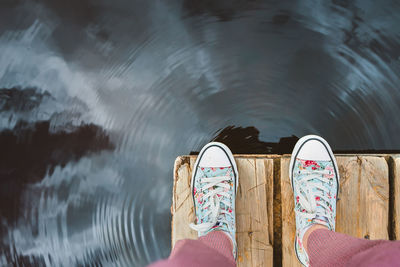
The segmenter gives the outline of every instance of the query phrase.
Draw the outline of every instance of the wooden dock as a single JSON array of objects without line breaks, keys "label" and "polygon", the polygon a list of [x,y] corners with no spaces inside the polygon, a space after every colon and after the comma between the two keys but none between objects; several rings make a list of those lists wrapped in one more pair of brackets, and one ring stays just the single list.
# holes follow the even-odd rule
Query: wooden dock
[{"label": "wooden dock", "polygon": [[[237,235],[238,253],[237,266],[301,266],[298,262],[293,248],[295,231],[294,205],[293,196],[288,173],[290,155],[235,155],[239,174],[239,184],[236,203]],[[337,205],[337,216],[336,231],[351,235],[359,238],[400,240],[400,155],[336,155],[341,178],[339,198]],[[189,228],[188,224],[194,220],[193,205],[190,189],[191,173],[197,156],[180,156],[175,160],[174,173],[173,200],[171,209],[172,217],[172,247],[179,239],[197,239],[197,233]]]}]

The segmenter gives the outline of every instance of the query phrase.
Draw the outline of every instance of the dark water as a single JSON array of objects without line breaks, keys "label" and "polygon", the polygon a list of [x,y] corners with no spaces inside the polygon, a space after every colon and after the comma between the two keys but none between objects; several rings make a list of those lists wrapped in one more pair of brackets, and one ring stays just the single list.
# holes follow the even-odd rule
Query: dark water
[{"label": "dark water", "polygon": [[[173,162],[176,156],[198,150],[225,129],[219,136],[219,140],[230,140],[234,152],[247,153],[285,152],[296,138],[283,139],[282,145],[276,144],[280,138],[314,133],[324,136],[335,150],[400,150],[400,1],[295,1],[193,0],[175,1],[38,0],[34,1],[0,0],[0,7],[0,250],[0,266],[139,266],[168,255],[170,248],[170,212]],[[232,124],[243,128],[225,128]]]}]

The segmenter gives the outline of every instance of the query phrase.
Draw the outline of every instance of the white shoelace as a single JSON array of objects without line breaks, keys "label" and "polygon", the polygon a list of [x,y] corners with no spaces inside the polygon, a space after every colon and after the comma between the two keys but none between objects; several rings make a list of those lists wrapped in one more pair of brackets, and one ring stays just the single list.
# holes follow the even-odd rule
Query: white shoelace
[{"label": "white shoelace", "polygon": [[[301,178],[294,181],[299,185],[294,187],[296,191],[296,195],[299,196],[299,202],[301,206],[305,211],[297,211],[296,209],[296,214],[306,219],[314,219],[317,217],[325,217],[328,221],[329,225],[333,225],[332,220],[332,216],[329,216],[329,207],[325,204],[331,201],[327,196],[328,189],[319,182],[330,183],[330,179],[322,176],[331,173],[328,171],[300,171]],[[300,188],[302,188],[304,193],[301,193]],[[314,192],[313,189],[318,189]],[[316,200],[317,197],[320,200]],[[325,194],[321,193],[325,192]]]},{"label": "white shoelace", "polygon": [[[204,218],[208,216],[208,221],[199,224],[195,224],[191,223],[190,226],[193,229],[201,233],[205,233],[219,222],[221,224],[226,224],[231,231],[228,221],[226,220],[226,216],[234,216],[225,210],[220,209],[220,202],[227,206],[228,209],[231,208],[231,201],[227,201],[225,198],[231,199],[229,192],[225,192],[224,189],[230,189],[230,185],[224,182],[230,181],[232,177],[228,176],[220,176],[208,178],[204,177],[199,179],[199,183],[204,185],[200,187],[202,192],[203,191],[212,187],[216,186],[216,188],[210,191],[202,197],[204,203],[208,198],[209,200],[203,208],[203,209],[208,210],[203,214]],[[198,218],[199,222],[203,218]]]}]

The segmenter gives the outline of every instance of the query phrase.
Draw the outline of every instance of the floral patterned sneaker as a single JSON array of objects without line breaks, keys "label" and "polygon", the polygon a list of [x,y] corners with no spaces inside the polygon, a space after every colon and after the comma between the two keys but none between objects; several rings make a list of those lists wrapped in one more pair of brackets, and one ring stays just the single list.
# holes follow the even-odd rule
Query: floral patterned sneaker
[{"label": "floral patterned sneaker", "polygon": [[333,231],[335,230],[336,208],[337,197],[339,190],[339,174],[336,161],[332,151],[329,145],[323,138],[313,135],[309,135],[300,139],[296,144],[292,154],[289,169],[289,173],[294,194],[294,206],[296,221],[296,229],[295,252],[300,262],[305,266],[309,266],[309,259],[303,244],[303,237],[306,231],[314,224],[321,224]]},{"label": "floral patterned sneaker", "polygon": [[238,183],[238,172],[234,158],[228,147],[221,143],[213,142],[206,145],[200,152],[194,166],[191,184],[196,218],[196,224],[191,223],[190,227],[198,232],[198,237],[203,236],[213,231],[217,230],[225,232],[232,240],[233,248],[233,254],[236,260],[236,241],[235,237],[236,229],[235,204],[236,195]]}]

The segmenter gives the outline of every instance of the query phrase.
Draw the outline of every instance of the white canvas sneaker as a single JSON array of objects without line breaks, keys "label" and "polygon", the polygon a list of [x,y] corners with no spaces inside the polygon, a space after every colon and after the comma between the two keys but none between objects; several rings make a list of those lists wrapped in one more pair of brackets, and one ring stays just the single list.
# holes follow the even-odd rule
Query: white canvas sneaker
[{"label": "white canvas sneaker", "polygon": [[238,183],[238,173],[236,164],[233,155],[227,146],[218,142],[212,142],[203,147],[198,156],[193,169],[191,185],[196,219],[195,223],[190,224],[190,227],[198,232],[198,237],[208,234],[209,232],[218,230],[226,233],[232,241],[233,247],[233,254],[236,260],[237,251],[235,235],[236,231],[235,202]]},{"label": "white canvas sneaker", "polygon": [[296,144],[292,154],[289,169],[289,173],[294,194],[294,206],[296,221],[296,229],[295,252],[300,262],[305,266],[309,266],[309,259],[303,244],[303,237],[306,231],[314,224],[321,224],[333,231],[335,230],[336,210],[336,203],[339,190],[339,174],[336,160],[328,143],[321,137],[314,135],[309,135],[300,139]]}]

